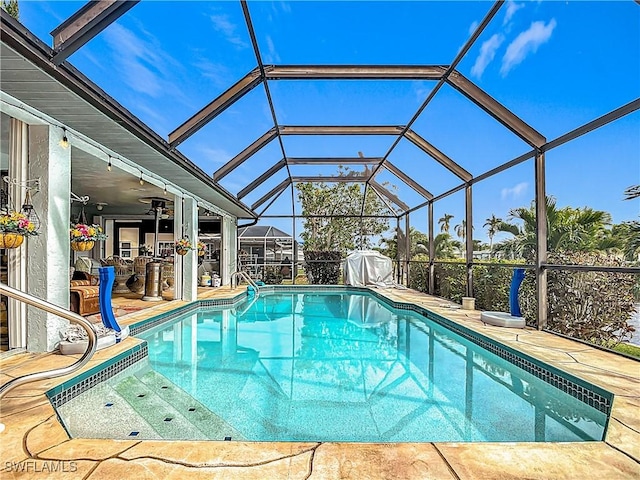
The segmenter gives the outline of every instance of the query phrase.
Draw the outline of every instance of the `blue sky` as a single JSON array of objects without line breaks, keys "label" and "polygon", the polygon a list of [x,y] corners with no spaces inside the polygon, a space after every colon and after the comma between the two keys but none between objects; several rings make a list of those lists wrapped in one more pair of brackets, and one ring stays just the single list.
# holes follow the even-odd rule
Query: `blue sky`
[{"label": "blue sky", "polygon": [[[457,69],[550,140],[640,97],[640,5],[631,0],[598,2],[507,1]],[[178,2],[143,0],[68,60],[165,139],[168,134],[257,65],[239,2]],[[265,64],[449,64],[490,8],[489,2],[408,2],[259,2],[248,2],[260,50]],[[640,200],[623,201],[623,189],[640,182],[640,113],[636,113],[547,153],[547,193],[556,197],[559,206],[589,207],[610,212],[615,223],[639,218]],[[277,81],[269,84],[280,125],[406,125],[436,83],[424,81]],[[476,176],[529,150],[528,146],[448,85],[443,87],[413,126],[414,130]],[[206,172],[212,173],[273,126],[263,86],[258,87],[178,147]],[[510,208],[529,205],[533,197],[533,162],[528,162],[474,186],[474,238],[487,239],[482,224],[493,214],[506,220]],[[287,156],[356,156],[360,150],[367,156],[383,156],[393,144],[394,137],[284,137]],[[392,152],[388,159],[436,196],[459,184],[456,178],[404,139]],[[20,0],[21,21],[41,39],[51,45],[50,32],[84,3],[78,2]],[[283,157],[278,142],[273,142],[220,182],[234,194]],[[459,193],[435,204],[436,219],[446,213],[453,214],[452,226],[464,219],[464,195]],[[386,171],[377,178],[398,186],[398,196],[412,207],[424,200]],[[291,210],[291,195],[288,190],[266,213],[287,215]],[[284,179],[284,170],[245,199],[249,205]],[[294,175],[330,175],[335,167],[301,167],[291,168]],[[426,228],[426,209],[412,215],[411,224],[423,232]],[[291,221],[269,220],[287,232],[292,230]]]}]

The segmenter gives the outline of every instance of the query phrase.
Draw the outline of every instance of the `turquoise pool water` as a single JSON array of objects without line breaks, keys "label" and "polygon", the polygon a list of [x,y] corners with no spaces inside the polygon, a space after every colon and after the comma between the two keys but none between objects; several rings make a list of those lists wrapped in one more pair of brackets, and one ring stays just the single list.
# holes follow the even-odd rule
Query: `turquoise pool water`
[{"label": "turquoise pool water", "polygon": [[138,335],[148,341],[150,365],[236,429],[245,439],[260,441],[457,442],[506,441],[585,441],[602,439],[607,415],[414,312],[394,309],[365,293],[272,293],[230,308],[217,307],[188,315]]}]

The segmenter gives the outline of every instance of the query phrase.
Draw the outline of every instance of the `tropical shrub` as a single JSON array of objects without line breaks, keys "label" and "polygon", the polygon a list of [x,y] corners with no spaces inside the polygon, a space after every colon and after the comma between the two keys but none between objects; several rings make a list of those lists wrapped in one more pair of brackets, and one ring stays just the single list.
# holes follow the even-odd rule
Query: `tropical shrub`
[{"label": "tropical shrub", "polygon": [[283,274],[282,276],[281,270],[279,266],[266,266],[264,271],[263,280],[266,284],[270,285],[281,284],[283,279]]},{"label": "tropical shrub", "polygon": [[[629,338],[634,330],[627,322],[634,310],[634,289],[637,279],[635,274],[590,271],[580,272],[564,270],[548,270],[548,312],[547,329],[568,336],[601,345],[615,345]],[[549,254],[549,264],[586,264],[594,266],[622,266],[625,262],[620,257],[601,252],[553,252]],[[529,325],[534,325],[536,318],[536,302],[535,279],[532,272],[527,272],[520,291],[523,313]]]},{"label": "tropical shrub", "polygon": [[304,251],[305,260],[305,269],[310,283],[317,285],[336,285],[339,283],[342,254],[338,251]]}]

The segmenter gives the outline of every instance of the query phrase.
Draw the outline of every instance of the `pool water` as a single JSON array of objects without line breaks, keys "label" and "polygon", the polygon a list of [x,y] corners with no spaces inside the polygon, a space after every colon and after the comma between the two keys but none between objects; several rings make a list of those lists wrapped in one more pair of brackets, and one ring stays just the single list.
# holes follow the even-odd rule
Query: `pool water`
[{"label": "pool water", "polygon": [[591,441],[603,439],[606,415],[415,312],[394,309],[365,293],[275,293],[265,294],[234,307],[202,310],[138,335],[148,341],[150,365],[240,432],[245,439],[259,441],[455,442]]}]

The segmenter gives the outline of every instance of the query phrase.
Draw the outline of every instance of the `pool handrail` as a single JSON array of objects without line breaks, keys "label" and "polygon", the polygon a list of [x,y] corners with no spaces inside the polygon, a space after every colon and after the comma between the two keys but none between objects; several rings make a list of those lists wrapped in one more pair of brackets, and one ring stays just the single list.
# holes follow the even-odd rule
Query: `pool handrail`
[{"label": "pool handrail", "polygon": [[[245,271],[239,270],[232,273],[230,279],[232,289],[235,289],[235,286],[237,286],[237,278],[240,277],[249,283],[255,290],[257,297],[259,294],[259,287],[250,277]],[[234,285],[234,278],[236,279],[236,283]]]},{"label": "pool handrail", "polygon": [[68,366],[60,368],[27,374],[14,378],[0,386],[0,400],[10,391],[18,386],[40,380],[53,378],[73,373],[88,363],[96,351],[98,339],[98,335],[96,330],[92,323],[76,313],[26,293],[0,282],[0,294],[4,295],[58,316],[70,321],[81,326],[88,333],[88,345],[86,350],[82,356],[74,363]]}]

